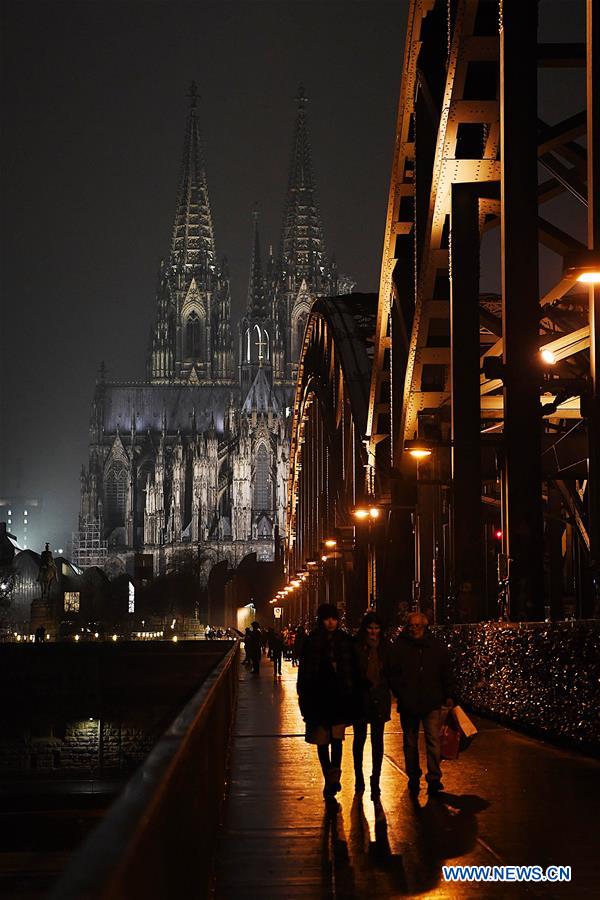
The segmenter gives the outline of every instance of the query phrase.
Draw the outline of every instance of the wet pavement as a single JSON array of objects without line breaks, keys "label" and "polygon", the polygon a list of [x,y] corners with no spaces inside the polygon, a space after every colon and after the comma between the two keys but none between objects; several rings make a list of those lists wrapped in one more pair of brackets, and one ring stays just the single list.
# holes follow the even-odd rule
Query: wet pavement
[{"label": "wet pavement", "polygon": [[[351,748],[352,732],[347,730],[342,767],[342,790],[336,803],[325,804],[322,798],[322,779],[315,748],[304,742],[304,725],[296,702],[296,670],[284,661],[283,677],[274,680],[270,663],[263,658],[260,676],[252,676],[242,665],[228,799],[219,842],[214,896],[219,900],[291,898],[495,897],[589,898],[598,896],[600,879],[597,818],[600,805],[600,762],[527,737],[490,721],[476,718],[479,733],[470,748],[455,761],[443,763],[444,793],[431,799],[423,789],[415,800],[408,794],[398,714],[387,724],[380,803],[369,800],[370,750],[365,746],[366,794],[355,796]],[[453,883],[443,880],[443,864],[493,866],[510,865],[572,866],[571,883]]]}]

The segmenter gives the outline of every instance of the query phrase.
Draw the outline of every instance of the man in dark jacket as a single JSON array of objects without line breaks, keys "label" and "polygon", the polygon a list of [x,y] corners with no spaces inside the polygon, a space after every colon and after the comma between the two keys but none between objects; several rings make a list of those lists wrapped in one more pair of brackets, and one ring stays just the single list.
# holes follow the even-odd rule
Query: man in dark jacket
[{"label": "man in dark jacket", "polygon": [[440,764],[441,755],[440,749],[441,708],[444,704],[453,706],[454,682],[447,648],[428,633],[428,619],[423,613],[417,612],[409,614],[406,631],[400,635],[393,645],[391,665],[391,676],[392,688],[397,698],[403,734],[403,742],[406,770],[409,780],[409,790],[416,792],[420,789],[421,769],[419,763],[418,736],[420,723],[423,723],[426,747],[428,793],[435,793],[443,789]]},{"label": "man in dark jacket", "polygon": [[252,673],[258,675],[260,671],[260,665],[262,653],[262,643],[263,637],[258,622],[252,622],[252,630],[245,636],[245,646],[247,654],[250,658],[252,669]]}]

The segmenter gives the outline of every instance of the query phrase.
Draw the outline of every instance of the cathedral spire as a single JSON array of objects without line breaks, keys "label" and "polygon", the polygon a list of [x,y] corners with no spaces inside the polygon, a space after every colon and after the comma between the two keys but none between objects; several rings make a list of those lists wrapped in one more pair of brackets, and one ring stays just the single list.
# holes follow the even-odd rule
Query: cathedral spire
[{"label": "cathedral spire", "polygon": [[196,84],[192,82],[188,96],[190,103],[185,135],[183,154],[171,248],[170,262],[173,267],[181,264],[203,268],[214,267],[216,260],[214,236],[200,132],[198,113],[198,94]]},{"label": "cathedral spire", "polygon": [[303,279],[314,293],[321,292],[327,279],[325,249],[320,214],[316,197],[316,190],[306,118],[306,107],[308,99],[301,84],[296,98],[297,112],[293,140],[287,195],[285,203],[280,252],[281,276],[295,286],[299,286]]},{"label": "cathedral spire", "polygon": [[259,214],[256,209],[253,214],[253,240],[248,292],[247,307],[248,315],[254,318],[265,318],[268,314],[267,302],[265,292],[265,288],[261,260],[260,243],[258,222],[259,220]]}]

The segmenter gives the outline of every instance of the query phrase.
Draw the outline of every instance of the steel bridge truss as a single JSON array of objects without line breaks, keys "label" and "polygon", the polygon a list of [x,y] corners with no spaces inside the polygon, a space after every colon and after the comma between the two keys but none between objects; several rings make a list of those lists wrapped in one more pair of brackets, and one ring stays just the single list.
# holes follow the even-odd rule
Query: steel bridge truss
[{"label": "steel bridge truss", "polygon": [[[411,0],[385,233],[366,430],[366,494],[389,511],[381,546],[397,543],[397,553],[384,552],[382,586],[387,591],[412,566],[412,603],[430,611],[437,620],[474,621],[496,615],[516,619],[600,615],[600,384],[600,285],[589,282],[600,269],[599,157],[599,3],[584,0],[588,34],[582,44],[538,43],[538,4],[532,0]],[[586,109],[574,109],[561,121],[550,125],[538,116],[538,72],[558,68],[585,70]],[[480,290],[480,266],[496,270],[502,291],[495,296]],[[578,215],[587,226],[587,241],[573,229]],[[408,550],[403,539],[408,523],[415,535]],[[565,214],[567,196],[576,214]],[[411,451],[426,454],[416,463]],[[560,273],[552,283],[548,271]]]}]

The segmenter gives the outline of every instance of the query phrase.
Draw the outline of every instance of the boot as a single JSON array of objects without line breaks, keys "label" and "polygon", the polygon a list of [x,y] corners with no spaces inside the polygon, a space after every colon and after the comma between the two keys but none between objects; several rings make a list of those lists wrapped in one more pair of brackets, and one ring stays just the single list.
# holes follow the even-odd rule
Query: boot
[{"label": "boot", "polygon": [[323,796],[325,800],[332,800],[337,792],[337,774],[339,770],[330,767],[324,773],[325,782],[323,790]]},{"label": "boot", "polygon": [[379,784],[379,776],[372,775],[370,779],[371,797],[372,800],[376,800],[381,796],[381,792]]},{"label": "boot", "polygon": [[336,794],[341,790],[341,768],[331,767],[328,772],[328,780],[330,780],[333,788],[333,793]]}]

